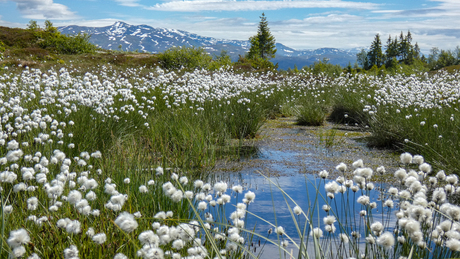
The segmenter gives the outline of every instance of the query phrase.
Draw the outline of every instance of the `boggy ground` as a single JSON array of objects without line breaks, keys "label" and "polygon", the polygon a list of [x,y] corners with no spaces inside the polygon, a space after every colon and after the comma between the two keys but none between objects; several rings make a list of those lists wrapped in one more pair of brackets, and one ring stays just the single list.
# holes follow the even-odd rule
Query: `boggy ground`
[{"label": "boggy ground", "polygon": [[400,165],[398,155],[392,151],[368,148],[364,140],[370,133],[358,127],[333,124],[328,122],[323,126],[298,126],[294,117],[288,117],[267,121],[259,131],[258,136],[254,139],[245,141],[242,150],[245,154],[244,158],[236,162],[221,161],[212,171],[216,173],[259,171],[271,176],[287,176],[294,173],[309,174],[316,174],[322,170],[327,170],[330,174],[329,179],[333,179],[340,174],[335,168],[341,161],[348,165],[348,178],[351,179],[353,170],[351,164],[358,159],[363,159],[365,167],[369,167],[375,170],[379,166],[384,165],[387,173],[381,176],[374,175],[374,181],[392,183],[393,173]]}]

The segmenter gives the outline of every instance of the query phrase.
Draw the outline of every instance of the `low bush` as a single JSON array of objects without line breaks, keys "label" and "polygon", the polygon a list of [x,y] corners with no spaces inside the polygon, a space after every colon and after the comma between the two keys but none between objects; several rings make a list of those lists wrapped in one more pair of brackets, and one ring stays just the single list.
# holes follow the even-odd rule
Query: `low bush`
[{"label": "low bush", "polygon": [[173,47],[159,54],[158,58],[160,65],[163,69],[168,69],[172,70],[185,68],[186,69],[206,68],[211,60],[212,58],[203,48],[191,47]]}]

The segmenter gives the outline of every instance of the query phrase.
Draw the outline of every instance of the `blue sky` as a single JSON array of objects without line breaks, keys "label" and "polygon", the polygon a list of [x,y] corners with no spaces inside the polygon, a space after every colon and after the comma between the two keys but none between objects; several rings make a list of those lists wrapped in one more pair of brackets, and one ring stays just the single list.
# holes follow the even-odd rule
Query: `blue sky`
[{"label": "blue sky", "polygon": [[428,53],[433,46],[443,49],[453,49],[460,44],[460,0],[389,0],[385,1],[367,0],[362,1],[354,0],[213,0],[155,0],[151,1],[135,0],[0,0],[0,26],[17,27],[25,27],[30,20],[37,20],[41,26],[47,18],[56,26],[67,25],[106,26],[120,20],[134,25],[145,24],[154,27],[162,27],[183,30],[202,35],[219,38],[245,40],[256,33],[260,15],[264,11],[269,23],[269,27],[277,42],[296,49],[314,49],[323,47],[350,48],[369,46],[375,35],[379,32],[385,42],[389,35],[395,36],[402,32],[411,31],[414,41],[418,42],[423,52]]}]

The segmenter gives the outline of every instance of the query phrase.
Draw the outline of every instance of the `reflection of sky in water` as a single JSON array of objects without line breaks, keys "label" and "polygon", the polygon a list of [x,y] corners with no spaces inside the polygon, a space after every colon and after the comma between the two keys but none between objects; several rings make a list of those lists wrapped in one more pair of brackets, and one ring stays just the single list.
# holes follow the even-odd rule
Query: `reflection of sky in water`
[{"label": "reflection of sky in water", "polygon": [[[256,195],[255,202],[249,205],[248,210],[253,213],[276,225],[284,227],[286,232],[290,237],[299,242],[299,236],[287,203],[293,209],[295,205],[289,198],[283,196],[282,192],[268,180],[257,172],[257,170],[282,172],[280,176],[269,178],[280,186],[305,212],[313,210],[310,220],[314,227],[320,227],[326,235],[323,218],[328,215],[322,208],[326,198],[334,211],[341,213],[336,217],[341,219],[342,226],[335,222],[336,229],[335,236],[344,231],[352,232],[351,225],[361,226],[361,241],[364,241],[365,234],[362,220],[359,213],[364,207],[356,202],[362,191],[354,193],[350,190],[343,194],[338,193],[334,200],[327,198],[324,188],[324,180],[320,180],[316,175],[300,174],[300,170],[314,171],[318,172],[326,167],[322,160],[317,158],[317,154],[303,153],[303,162],[295,166],[286,166],[284,162],[298,159],[296,152],[285,152],[263,147],[260,151],[257,159],[272,161],[262,169],[258,168],[243,169],[239,172],[223,172],[214,175],[216,181],[222,180],[227,182],[231,186],[239,184],[245,188],[244,193],[239,195],[236,202],[236,196],[232,196],[232,205],[227,205],[226,212],[228,217],[234,210],[233,205],[241,201],[246,191],[251,189]],[[393,226],[395,220],[394,213],[385,209],[382,216],[382,203],[379,198],[379,191],[373,190],[368,193],[372,202],[377,202],[377,208],[372,211],[374,221],[381,221],[386,226]],[[248,215],[246,228],[251,229],[255,226],[255,231],[266,237],[268,230],[273,227],[254,216]],[[277,247],[268,245],[265,249],[262,258],[280,258]],[[305,216],[296,217],[302,232],[305,221]],[[355,222],[351,224],[346,224],[344,211],[354,211],[353,215],[348,215],[347,222]],[[296,252],[295,248],[291,243],[286,250]],[[321,196],[317,197],[318,203],[314,204],[318,188]],[[269,238],[276,240],[277,236],[273,233]],[[376,187],[388,188],[377,183]]]}]

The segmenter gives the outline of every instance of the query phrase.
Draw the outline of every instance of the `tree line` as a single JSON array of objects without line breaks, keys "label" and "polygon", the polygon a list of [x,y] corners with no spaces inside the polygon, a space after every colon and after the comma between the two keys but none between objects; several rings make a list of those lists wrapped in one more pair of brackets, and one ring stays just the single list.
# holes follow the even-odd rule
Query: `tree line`
[{"label": "tree line", "polygon": [[400,35],[393,38],[390,35],[386,42],[385,46],[382,46],[382,41],[379,34],[376,35],[368,51],[362,49],[357,55],[357,62],[360,67],[366,70],[377,69],[394,69],[401,65],[412,66],[422,66],[427,68],[433,70],[448,66],[456,65],[460,64],[460,47],[458,46],[454,51],[448,50],[441,50],[438,48],[432,48],[428,57],[425,57],[421,52],[417,42],[413,43],[412,35],[409,30],[405,36],[402,31]]}]

